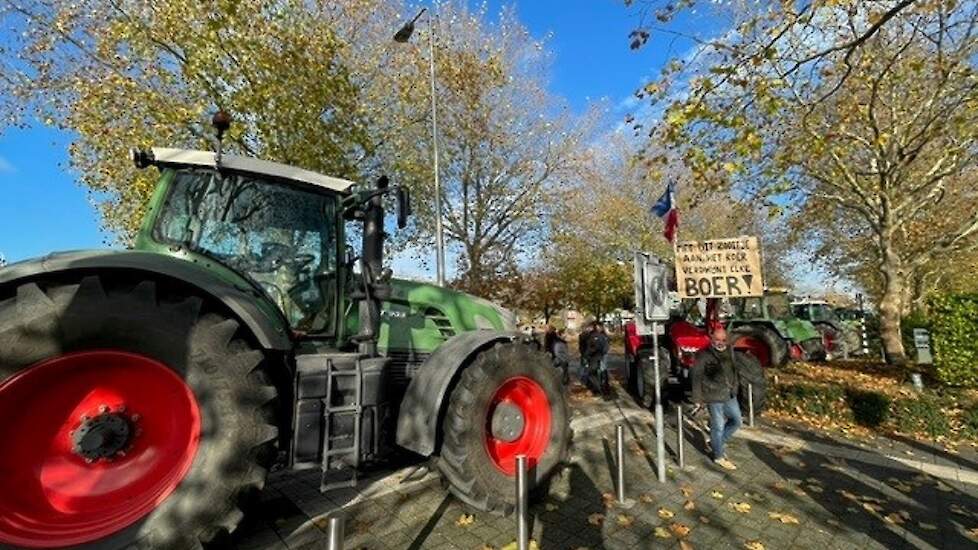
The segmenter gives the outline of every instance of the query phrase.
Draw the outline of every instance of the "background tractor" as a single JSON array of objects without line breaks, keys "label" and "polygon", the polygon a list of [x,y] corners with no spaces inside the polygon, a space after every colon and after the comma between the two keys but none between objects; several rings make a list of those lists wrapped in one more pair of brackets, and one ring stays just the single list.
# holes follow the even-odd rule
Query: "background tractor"
[{"label": "background tractor", "polygon": [[[824,360],[826,356],[821,334],[810,321],[797,318],[793,315],[786,289],[773,289],[766,289],[763,297],[736,298],[730,301],[730,317],[727,328],[732,332],[741,335],[761,363],[782,366],[790,359],[820,361]],[[771,354],[766,358],[761,356],[766,353]]]},{"label": "background tractor", "polygon": [[846,358],[856,350],[861,349],[861,335],[859,330],[847,324],[836,314],[836,310],[827,301],[806,299],[797,301],[791,303],[793,313],[796,318],[810,321],[821,334],[826,353],[827,359],[840,358]]},{"label": "background tractor", "polygon": [[[663,402],[684,399],[690,388],[689,370],[693,365],[696,353],[710,346],[710,327],[724,326],[719,314],[720,304],[719,299],[691,300],[674,301],[670,319],[661,324],[663,332],[658,339],[660,388],[664,391]],[[654,389],[655,385],[654,367],[655,355],[653,337],[637,334],[635,322],[625,324],[626,386],[644,408],[651,407],[655,401]],[[755,410],[759,411],[764,407],[766,386],[762,368],[782,365],[770,363],[771,357],[778,357],[772,352],[785,344],[775,335],[768,340],[763,330],[749,327],[728,330],[728,339],[735,350],[753,356],[757,361],[754,368],[742,374],[747,382],[753,384]],[[740,401],[746,411],[746,383]],[[782,356],[787,356],[786,346]]]},{"label": "background tractor", "polygon": [[[0,268],[0,415],[13,420],[0,426],[5,452],[0,455],[0,546],[196,547],[234,529],[242,516],[241,502],[263,486],[268,469],[279,456],[293,469],[321,468],[323,491],[355,484],[357,471],[401,448],[434,458],[453,494],[475,508],[507,514],[512,508],[516,455],[529,456],[531,485],[540,485],[563,459],[569,443],[569,415],[562,386],[546,355],[523,343],[511,312],[478,298],[436,286],[394,279],[384,263],[384,198],[396,195],[401,228],[410,210],[408,194],[382,178],[369,187],[276,163],[222,154],[161,148],[132,154],[137,167],[161,171],[133,250],[60,253]],[[347,224],[353,225],[362,242],[358,256],[347,245]]]}]

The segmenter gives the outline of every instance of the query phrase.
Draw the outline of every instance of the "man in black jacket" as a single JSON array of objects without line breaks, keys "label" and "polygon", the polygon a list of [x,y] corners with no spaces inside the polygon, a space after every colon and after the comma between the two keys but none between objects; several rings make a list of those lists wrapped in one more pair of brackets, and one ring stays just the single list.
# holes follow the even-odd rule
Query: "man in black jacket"
[{"label": "man in black jacket", "polygon": [[584,351],[585,351],[587,360],[587,370],[590,375],[595,375],[598,383],[598,390],[604,394],[608,394],[610,390],[608,379],[608,375],[605,366],[605,357],[608,353],[610,349],[610,342],[603,326],[600,322],[596,322],[592,330],[588,333]]},{"label": "man in black jacket", "polygon": [[737,397],[739,388],[738,379],[739,364],[746,360],[742,354],[734,351],[728,347],[726,330],[719,328],[712,333],[710,347],[697,353],[694,364],[690,371],[692,398],[695,403],[706,403],[710,416],[710,430],[713,459],[716,464],[727,470],[735,470],[736,466],[724,456],[724,446],[742,424],[741,413]]}]

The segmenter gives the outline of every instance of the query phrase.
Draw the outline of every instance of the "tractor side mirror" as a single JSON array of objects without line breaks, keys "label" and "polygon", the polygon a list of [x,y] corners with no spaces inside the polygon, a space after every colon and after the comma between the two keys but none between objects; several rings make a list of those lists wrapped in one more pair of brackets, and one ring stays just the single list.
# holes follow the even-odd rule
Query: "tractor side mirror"
[{"label": "tractor side mirror", "polygon": [[408,218],[412,213],[411,208],[410,193],[406,187],[399,186],[396,193],[398,206],[397,219],[398,228],[402,229],[406,227]]}]

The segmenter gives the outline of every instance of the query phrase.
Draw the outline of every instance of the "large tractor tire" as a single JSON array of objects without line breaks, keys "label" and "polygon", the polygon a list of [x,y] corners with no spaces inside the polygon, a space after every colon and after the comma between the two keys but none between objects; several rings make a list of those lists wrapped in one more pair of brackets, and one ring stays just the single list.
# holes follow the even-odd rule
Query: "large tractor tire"
[{"label": "large tractor tire", "polygon": [[827,360],[831,360],[844,359],[848,358],[850,351],[848,345],[847,336],[844,331],[838,329],[829,323],[820,322],[813,324],[821,335]]},{"label": "large tractor tire", "polygon": [[804,353],[803,359],[807,361],[821,362],[826,360],[827,356],[826,348],[823,344],[822,337],[807,340],[800,342],[800,346]]},{"label": "large tractor tire", "polygon": [[762,365],[757,358],[744,352],[739,358],[737,371],[739,384],[738,399],[744,418],[748,417],[749,406],[751,405],[750,396],[753,395],[753,408],[756,417],[764,410],[766,399],[766,380]]},{"label": "large tractor tire", "polygon": [[[655,357],[651,349],[643,349],[638,351],[638,357],[635,363],[636,373],[636,397],[643,408],[649,409],[655,405],[655,370],[654,365]],[[663,404],[667,400],[663,399],[667,394],[667,381],[671,371],[671,361],[669,351],[659,346],[659,354],[660,368],[659,372],[660,394]]]},{"label": "large tractor tire", "polygon": [[463,372],[450,397],[443,426],[443,439],[438,466],[449,482],[450,491],[463,502],[477,509],[505,515],[511,513],[515,506],[514,480],[516,473],[516,457],[522,454],[528,457],[528,489],[541,488],[565,457],[570,443],[569,414],[563,386],[547,356],[519,343],[501,343],[480,353]]},{"label": "large tractor tire", "polygon": [[731,330],[729,339],[735,350],[750,354],[758,360],[762,367],[781,367],[787,363],[789,356],[788,344],[772,328],[762,325],[751,324],[740,326]]},{"label": "large tractor tire", "polygon": [[23,284],[0,302],[0,419],[0,437],[4,450],[0,456],[0,546],[131,548],[195,548],[234,529],[242,515],[238,504],[263,486],[277,431],[266,413],[277,392],[262,381],[262,355],[241,338],[238,322],[205,309],[201,298],[159,289],[153,281],[114,283],[94,275],[73,284]]}]

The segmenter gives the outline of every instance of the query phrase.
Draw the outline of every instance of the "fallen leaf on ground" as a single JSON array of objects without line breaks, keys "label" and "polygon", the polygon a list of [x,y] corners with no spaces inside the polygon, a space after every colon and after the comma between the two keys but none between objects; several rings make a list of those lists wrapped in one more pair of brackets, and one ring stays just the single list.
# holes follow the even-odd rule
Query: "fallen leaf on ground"
[{"label": "fallen leaf on ground", "polygon": [[458,526],[467,526],[471,525],[474,521],[474,516],[470,514],[463,514],[456,520],[455,524]]},{"label": "fallen leaf on ground", "polygon": [[700,515],[698,519],[699,519],[700,522],[704,524],[708,524],[710,523],[710,519],[708,517]]},{"label": "fallen leaf on ground", "polygon": [[654,531],[655,536],[659,538],[663,538],[664,539],[672,537],[671,533],[666,529],[662,527],[656,527]]},{"label": "fallen leaf on ground", "polygon": [[684,540],[680,540],[679,546],[681,550],[693,550],[693,546],[688,541]]},{"label": "fallen leaf on ground", "polygon": [[724,496],[721,492],[717,490],[712,490],[711,495],[712,497],[719,500],[724,498]]},{"label": "fallen leaf on ground", "polygon": [[868,502],[863,502],[862,505],[863,509],[871,513],[879,513],[884,509],[880,506],[874,503]]},{"label": "fallen leaf on ground", "polygon": [[605,507],[608,508],[612,507],[614,503],[616,498],[614,494],[609,492],[607,492],[602,494],[602,499]]},{"label": "fallen leaf on ground", "polygon": [[647,504],[651,503],[655,500],[653,496],[647,493],[643,494],[639,497],[640,501]]},{"label": "fallen leaf on ground", "polygon": [[760,541],[754,540],[749,541],[745,541],[744,545],[747,550],[765,550],[764,545]]},{"label": "fallen leaf on ground", "polygon": [[904,523],[904,519],[900,515],[896,513],[890,513],[883,518],[886,523],[897,525]]},{"label": "fallen leaf on ground", "polygon": [[769,512],[769,518],[775,520],[779,521],[784,524],[799,524],[799,520],[795,517],[789,514],[785,514],[774,512]]},{"label": "fallen leaf on ground", "polygon": [[970,537],[974,539],[978,540],[978,527],[977,527],[966,530],[966,534]]},{"label": "fallen leaf on ground", "polygon": [[689,534],[691,529],[687,526],[681,523],[672,523],[669,527],[670,530],[677,538],[681,538],[685,537]]},{"label": "fallen leaf on ground", "polygon": [[[501,548],[500,550],[517,550],[519,544],[515,541],[508,544]],[[540,550],[539,544],[533,539],[530,539],[528,546],[529,550]]]},{"label": "fallen leaf on ground", "polygon": [[683,504],[683,509],[687,511],[691,511],[695,509],[695,504],[692,500],[688,500]]},{"label": "fallen leaf on ground", "polygon": [[955,503],[953,503],[948,507],[951,512],[959,515],[968,516],[971,514],[959,505]]},{"label": "fallen leaf on ground", "polygon": [[634,522],[634,518],[628,515],[624,514],[619,514],[617,517],[617,524],[622,527],[630,527]]},{"label": "fallen leaf on ground", "polygon": [[682,488],[681,486],[681,492],[685,498],[689,498],[692,494],[693,492],[691,488],[687,486],[683,486]]},{"label": "fallen leaf on ground", "polygon": [[482,550],[494,550],[496,549],[492,546],[493,545],[485,544],[479,549]]},{"label": "fallen leaf on ground", "polygon": [[592,525],[598,526],[602,525],[605,519],[605,515],[598,513],[594,513],[596,514],[591,514],[588,518],[588,522]]},{"label": "fallen leaf on ground", "polygon": [[658,513],[659,518],[668,519],[674,517],[674,513],[670,510],[666,508],[659,508]]},{"label": "fallen leaf on ground", "polygon": [[842,497],[847,499],[850,500],[858,500],[858,497],[850,492],[845,490],[837,490],[837,491]]},{"label": "fallen leaf on ground", "polygon": [[732,508],[738,512],[743,513],[749,513],[751,509],[751,505],[746,502],[732,502],[728,504],[732,507]]}]

